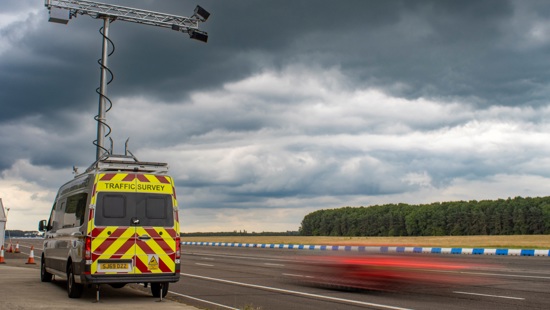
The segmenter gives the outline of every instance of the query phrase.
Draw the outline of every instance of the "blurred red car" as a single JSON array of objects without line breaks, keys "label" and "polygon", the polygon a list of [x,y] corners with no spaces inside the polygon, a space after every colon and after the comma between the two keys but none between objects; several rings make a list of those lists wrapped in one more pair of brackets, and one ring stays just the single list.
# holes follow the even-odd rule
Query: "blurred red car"
[{"label": "blurred red car", "polygon": [[457,262],[456,260],[421,256],[409,256],[371,255],[369,256],[317,256],[300,259],[295,269],[289,270],[285,275],[301,283],[318,286],[347,289],[388,290],[402,289],[408,285],[439,285],[443,283],[452,284],[471,284],[473,275],[461,272],[478,266]]}]

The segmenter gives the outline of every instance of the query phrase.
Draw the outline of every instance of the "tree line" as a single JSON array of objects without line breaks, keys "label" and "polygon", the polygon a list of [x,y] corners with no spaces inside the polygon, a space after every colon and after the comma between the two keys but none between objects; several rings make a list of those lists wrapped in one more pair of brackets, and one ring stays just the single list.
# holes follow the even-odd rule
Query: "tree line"
[{"label": "tree line", "polygon": [[527,198],[517,197],[497,200],[441,202],[416,205],[402,204],[389,204],[366,207],[347,207],[315,211],[305,216],[299,230],[300,234],[306,236],[435,236],[458,235],[503,235],[526,234],[550,234],[550,197]]},{"label": "tree line", "polygon": [[245,230],[236,231],[231,232],[200,232],[180,233],[180,237],[198,237],[219,236],[298,236],[300,232],[296,231],[276,232],[248,232]]}]

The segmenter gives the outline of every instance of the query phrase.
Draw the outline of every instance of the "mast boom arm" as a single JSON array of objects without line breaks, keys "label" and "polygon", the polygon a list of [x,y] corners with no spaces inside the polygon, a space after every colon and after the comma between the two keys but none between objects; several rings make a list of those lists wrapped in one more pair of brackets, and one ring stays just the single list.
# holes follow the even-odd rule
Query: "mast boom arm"
[{"label": "mast boom arm", "polygon": [[188,33],[193,30],[198,30],[199,26],[198,24],[203,21],[199,16],[195,15],[188,17],[174,15],[132,8],[84,0],[45,0],[45,6],[50,10],[53,8],[68,10],[70,17],[81,15],[87,15],[93,18],[102,18],[109,17],[113,19],[160,27],[169,28],[186,33]]}]

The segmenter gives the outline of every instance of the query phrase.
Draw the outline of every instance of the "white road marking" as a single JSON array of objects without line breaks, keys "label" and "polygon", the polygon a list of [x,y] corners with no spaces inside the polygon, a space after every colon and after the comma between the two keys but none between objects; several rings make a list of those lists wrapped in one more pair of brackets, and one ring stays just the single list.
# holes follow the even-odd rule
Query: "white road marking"
[{"label": "white road marking", "polygon": [[308,278],[315,278],[312,276],[302,275],[296,274],[292,274],[284,273],[281,275],[293,277]]},{"label": "white road marking", "polygon": [[492,295],[486,294],[482,294],[469,292],[453,291],[453,293],[460,294],[472,295],[486,297],[501,298],[519,300],[525,300],[525,298],[516,297],[506,296]]},{"label": "white road marking", "polygon": [[505,274],[486,273],[480,272],[458,272],[464,274],[483,275],[491,276],[504,277],[512,277],[523,278],[542,279],[550,279],[550,277],[548,276],[539,276],[525,275]]},{"label": "white road marking", "polygon": [[172,294],[177,295],[182,297],[187,298],[201,302],[217,306],[218,307],[227,308],[225,309],[239,310],[238,308],[234,308],[229,306],[227,306],[209,301],[197,298],[191,296],[178,293],[172,291],[168,291]]},{"label": "white road marking", "polygon": [[295,262],[296,260],[280,258],[257,257],[244,256],[240,255],[222,254],[191,253],[192,254],[186,253],[182,253],[182,255],[204,256],[209,256],[225,258],[234,258],[238,259],[257,260],[274,261],[291,262]]},{"label": "white road marking", "polygon": [[271,266],[275,266],[282,267],[286,265],[282,264],[268,263],[264,263],[264,265]]},{"label": "white road marking", "polygon": [[283,289],[263,286],[251,284],[232,281],[202,276],[184,273],[180,273],[181,275],[189,277],[207,280],[230,284],[259,289],[300,296],[327,300],[347,303],[365,306],[375,307],[384,309],[403,310],[410,310],[412,309],[398,307],[387,305],[372,303],[346,299],[327,296],[302,292],[294,291]]},{"label": "white road marking", "polygon": [[214,265],[201,263],[194,263],[197,265],[203,266],[214,267]]}]

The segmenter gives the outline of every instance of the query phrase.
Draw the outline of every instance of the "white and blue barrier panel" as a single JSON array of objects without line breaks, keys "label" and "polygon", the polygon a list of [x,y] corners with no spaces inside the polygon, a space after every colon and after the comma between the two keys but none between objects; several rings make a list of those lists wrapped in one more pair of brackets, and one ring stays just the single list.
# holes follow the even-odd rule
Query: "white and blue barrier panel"
[{"label": "white and blue barrier panel", "polygon": [[281,249],[313,250],[326,251],[349,251],[375,253],[418,253],[441,254],[459,254],[482,255],[524,256],[550,256],[550,249],[543,250],[535,249],[502,249],[480,248],[455,248],[433,247],[415,247],[393,246],[365,246],[321,245],[273,244],[237,243],[215,242],[197,242],[187,241],[181,243],[182,245],[201,246],[214,246],[229,247],[252,248]]}]

